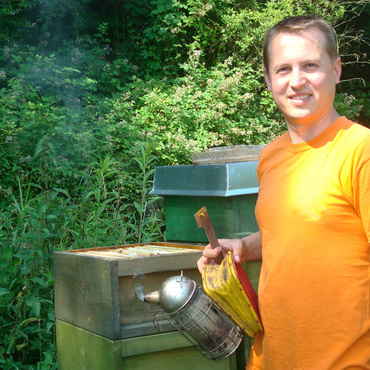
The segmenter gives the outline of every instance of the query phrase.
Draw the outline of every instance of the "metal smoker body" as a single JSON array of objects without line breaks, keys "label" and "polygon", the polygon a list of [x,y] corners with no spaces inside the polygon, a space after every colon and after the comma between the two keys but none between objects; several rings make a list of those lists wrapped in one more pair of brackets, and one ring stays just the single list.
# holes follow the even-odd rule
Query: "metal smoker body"
[{"label": "metal smoker body", "polygon": [[160,290],[144,295],[144,301],[161,304],[163,311],[155,314],[154,323],[160,329],[158,322],[161,318],[165,318],[181,333],[204,355],[208,358],[214,360],[221,360],[226,358],[232,354],[237,349],[243,338],[243,332],[217,305],[194,281],[186,277],[182,276],[175,276],[168,279],[162,284]]}]

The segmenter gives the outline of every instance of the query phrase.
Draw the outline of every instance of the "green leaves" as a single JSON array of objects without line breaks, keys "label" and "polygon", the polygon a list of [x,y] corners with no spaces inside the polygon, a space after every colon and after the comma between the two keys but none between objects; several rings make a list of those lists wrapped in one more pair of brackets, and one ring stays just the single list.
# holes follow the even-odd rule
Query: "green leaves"
[{"label": "green leaves", "polygon": [[0,288],[0,297],[8,294],[11,294],[11,290],[10,292],[8,289],[1,287]]},{"label": "green leaves", "polygon": [[38,321],[37,320],[37,318],[40,314],[41,306],[38,297],[28,297],[25,302],[27,306],[31,308],[31,310],[30,314],[36,316],[36,318],[30,318],[23,321],[20,326],[26,325],[32,322]]},{"label": "green leaves", "polygon": [[[261,45],[265,29],[289,14],[316,13],[347,30],[343,16],[351,17],[349,2],[320,0],[298,2],[290,0],[253,1],[219,0],[160,0],[90,1],[4,0],[0,10],[2,51],[0,57],[0,368],[56,369],[54,326],[52,251],[163,240],[164,215],[162,198],[150,194],[155,167],[161,165],[190,164],[190,153],[218,146],[245,144],[266,144],[286,129],[282,118],[264,84]],[[337,110],[351,119],[369,121],[368,86],[348,81],[338,86]],[[347,33],[338,39],[345,52],[343,59],[351,62],[361,55],[357,48],[362,39],[361,32],[353,40]]]}]

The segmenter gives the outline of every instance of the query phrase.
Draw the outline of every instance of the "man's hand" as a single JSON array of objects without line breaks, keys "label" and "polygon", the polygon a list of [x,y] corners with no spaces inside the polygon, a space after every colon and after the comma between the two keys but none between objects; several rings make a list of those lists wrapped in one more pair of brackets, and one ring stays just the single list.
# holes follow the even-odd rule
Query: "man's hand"
[{"label": "man's hand", "polygon": [[203,252],[203,256],[197,261],[198,270],[202,273],[205,264],[217,264],[226,256],[229,251],[233,251],[235,263],[236,262],[241,264],[248,260],[256,260],[261,259],[261,250],[262,248],[260,235],[259,231],[242,239],[218,239],[220,245],[214,249],[209,245],[206,246]]}]

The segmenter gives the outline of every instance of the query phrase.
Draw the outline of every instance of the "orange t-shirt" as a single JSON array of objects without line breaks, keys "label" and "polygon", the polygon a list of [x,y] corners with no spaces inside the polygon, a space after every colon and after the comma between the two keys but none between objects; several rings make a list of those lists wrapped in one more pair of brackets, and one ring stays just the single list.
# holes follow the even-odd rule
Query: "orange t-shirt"
[{"label": "orange t-shirt", "polygon": [[292,369],[322,370],[335,369],[370,369],[370,130],[341,117],[315,139],[305,143],[291,144],[288,135],[284,134],[265,148],[261,155],[258,170],[260,189],[256,209],[256,215],[262,238],[262,265],[259,287],[259,299],[261,316],[265,331],[256,336],[247,367],[251,369],[285,370]]}]

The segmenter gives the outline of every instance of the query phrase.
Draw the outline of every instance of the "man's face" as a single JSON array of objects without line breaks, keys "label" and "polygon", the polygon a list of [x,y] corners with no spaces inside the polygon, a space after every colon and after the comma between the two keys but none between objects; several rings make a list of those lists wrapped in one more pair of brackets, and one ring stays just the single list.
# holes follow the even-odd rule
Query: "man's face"
[{"label": "man's face", "polygon": [[341,72],[340,58],[334,60],[326,53],[324,36],[319,30],[305,31],[299,35],[283,33],[279,34],[273,38],[269,47],[270,55],[270,62],[268,74],[265,70],[265,77],[269,91],[271,91],[276,104],[282,112],[288,124],[300,125],[318,123],[326,118],[332,111],[336,85],[339,81]]}]

